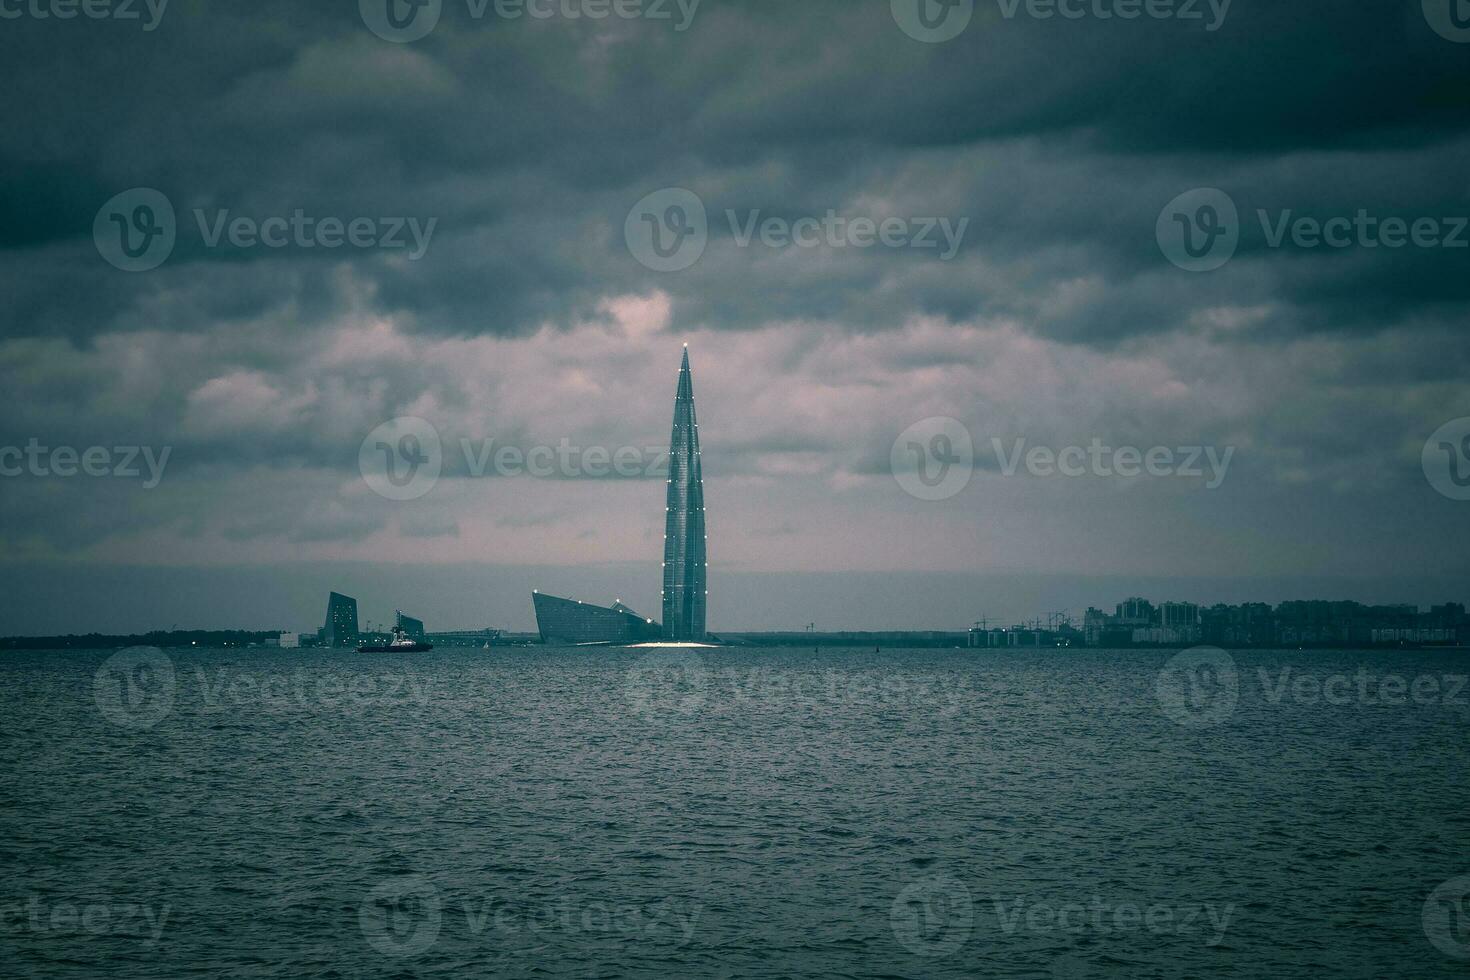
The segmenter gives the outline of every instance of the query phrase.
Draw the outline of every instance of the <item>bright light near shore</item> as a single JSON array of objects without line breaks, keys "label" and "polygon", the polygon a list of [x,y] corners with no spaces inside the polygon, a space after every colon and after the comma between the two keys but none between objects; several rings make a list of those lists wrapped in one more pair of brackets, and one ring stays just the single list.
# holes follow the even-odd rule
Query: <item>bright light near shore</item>
[{"label": "bright light near shore", "polygon": [[719,644],[714,644],[691,642],[664,642],[649,642],[632,645],[628,648],[637,649],[662,648],[718,648]]}]

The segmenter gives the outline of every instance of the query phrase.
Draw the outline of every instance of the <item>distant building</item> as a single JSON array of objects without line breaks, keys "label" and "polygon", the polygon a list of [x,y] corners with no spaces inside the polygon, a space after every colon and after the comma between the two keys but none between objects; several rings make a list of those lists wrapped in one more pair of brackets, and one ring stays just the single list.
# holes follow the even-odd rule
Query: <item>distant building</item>
[{"label": "distant building", "polygon": [[1125,627],[1147,627],[1153,625],[1155,621],[1155,609],[1149,601],[1140,597],[1132,597],[1116,606],[1116,624]]},{"label": "distant building", "polygon": [[1184,602],[1163,602],[1159,608],[1159,621],[1161,626],[1165,628],[1192,628],[1198,625],[1199,619],[1199,607],[1195,604]]},{"label": "distant building", "polygon": [[1275,617],[1270,605],[1263,603],[1247,603],[1236,606],[1217,604],[1201,612],[1202,640],[1207,643],[1220,646],[1235,647],[1266,646],[1274,643],[1276,634]]},{"label": "distant building", "polygon": [[[1065,647],[1081,645],[1083,641],[1083,634],[1066,624],[1053,628],[1020,625],[1009,628],[989,628],[976,627],[968,630],[968,646],[981,648],[1042,647]],[[934,633],[933,637],[941,637],[946,634]]]},{"label": "distant building", "polygon": [[675,641],[700,641],[706,636],[707,570],[707,544],[700,450],[688,352],[686,346],[679,374],[670,447],[669,478],[667,485],[666,528],[664,546],[662,598],[664,631],[667,639]]},{"label": "distant building", "polygon": [[282,648],[298,648],[300,645],[300,634],[293,632],[281,632],[276,645]]},{"label": "distant building", "polygon": [[611,607],[602,607],[580,601],[553,596],[538,591],[533,593],[533,601],[541,640],[546,643],[581,644],[623,644],[653,641],[663,638],[663,629],[651,619],[642,617],[620,602]]},{"label": "distant building", "polygon": [[700,447],[688,351],[685,344],[677,386],[669,455],[661,592],[662,626],[619,603],[606,608],[535,592],[533,597],[540,636],[544,642],[597,643],[639,642],[648,640],[699,641],[707,640],[707,541]]},{"label": "distant building", "polygon": [[437,647],[468,647],[481,648],[489,646],[503,645],[504,631],[492,627],[472,630],[452,631],[425,634],[424,641],[433,643]]},{"label": "distant building", "polygon": [[1466,621],[1466,607],[1459,603],[1447,603],[1442,605],[1432,606],[1428,615],[1429,619],[1436,624],[1452,627],[1460,625]]},{"label": "distant building", "polygon": [[976,626],[968,630],[968,646],[981,648],[1002,647],[1010,645],[1006,629],[998,628],[987,628]]},{"label": "distant building", "polygon": [[1201,637],[1200,622],[1200,610],[1197,604],[1185,602],[1164,602],[1158,608],[1158,625],[1168,639],[1160,641],[1167,644],[1197,642]]},{"label": "distant building", "polygon": [[336,592],[330,592],[326,620],[322,633],[322,645],[329,647],[343,647],[356,646],[359,642],[358,608],[356,599]]},{"label": "distant building", "polygon": [[1184,646],[1197,640],[1197,629],[1186,628],[1153,626],[1145,628],[1134,628],[1131,638],[1131,643],[1165,646]]},{"label": "distant building", "polygon": [[1084,614],[1083,627],[1084,643],[1090,647],[1098,647],[1103,645],[1103,635],[1109,629],[1111,617],[1095,607],[1089,607]]},{"label": "distant building", "polygon": [[[1133,646],[1193,646],[1201,643],[1230,648],[1303,647],[1330,648],[1383,645],[1444,646],[1470,646],[1470,618],[1463,603],[1447,603],[1431,607],[1426,614],[1407,604],[1371,606],[1352,601],[1285,601],[1274,607],[1266,603],[1218,604],[1205,608],[1186,602],[1164,602],[1157,606],[1136,596],[1118,604],[1114,616],[1095,608],[1087,608],[1080,634],[1063,624],[1053,636],[1059,645],[1080,643],[1096,648],[1121,648]],[[1029,645],[1031,637],[1023,626],[1007,631],[970,631],[970,646]]]},{"label": "distant building", "polygon": [[404,631],[407,636],[416,640],[423,640],[426,634],[424,621],[405,615],[400,611],[396,611],[396,624],[398,628]]}]

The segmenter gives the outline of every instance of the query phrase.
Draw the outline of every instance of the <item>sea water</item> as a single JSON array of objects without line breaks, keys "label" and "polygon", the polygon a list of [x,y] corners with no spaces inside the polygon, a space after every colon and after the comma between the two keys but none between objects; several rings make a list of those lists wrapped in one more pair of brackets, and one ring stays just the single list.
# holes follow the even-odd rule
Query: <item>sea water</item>
[{"label": "sea water", "polygon": [[1470,969],[1470,656],[1463,652],[723,649],[641,650],[530,647],[401,655],[274,649],[14,652],[0,655],[5,790],[1,794],[0,974],[19,977],[776,976],[943,977],[1451,977]]}]

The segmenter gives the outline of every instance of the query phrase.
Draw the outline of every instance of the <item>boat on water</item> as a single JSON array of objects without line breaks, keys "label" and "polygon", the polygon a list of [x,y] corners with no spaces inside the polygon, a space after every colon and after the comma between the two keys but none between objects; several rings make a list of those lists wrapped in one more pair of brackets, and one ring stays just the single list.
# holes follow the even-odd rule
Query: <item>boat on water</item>
[{"label": "boat on water", "polygon": [[408,636],[404,629],[395,625],[392,629],[393,637],[388,644],[367,644],[361,645],[357,648],[358,652],[386,652],[405,653],[422,652],[434,649],[432,644],[416,640]]}]

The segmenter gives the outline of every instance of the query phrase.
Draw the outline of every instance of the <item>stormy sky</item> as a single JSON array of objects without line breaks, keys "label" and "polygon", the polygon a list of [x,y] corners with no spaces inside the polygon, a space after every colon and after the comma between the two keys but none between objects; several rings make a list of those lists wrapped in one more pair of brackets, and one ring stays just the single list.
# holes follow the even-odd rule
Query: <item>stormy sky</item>
[{"label": "stormy sky", "polygon": [[[1470,38],[1443,0],[1176,0],[701,0],[479,0],[277,2],[0,0],[0,391],[0,634],[187,626],[314,629],[331,588],[357,595],[377,622],[400,606],[439,627],[532,628],[531,588],[657,612],[664,484],[655,450],[666,445],[682,344],[690,347],[709,506],[710,628],[949,628],[1114,603],[1134,592],[1195,601],[1334,598],[1421,603],[1470,600],[1470,343]],[[424,419],[439,442],[432,487],[408,500],[380,492],[364,465],[385,422],[396,453],[402,418]],[[1172,463],[1119,476],[1116,456],[1073,453],[1079,476],[1024,462],[1027,451],[1167,448]],[[581,461],[544,475],[484,460],[563,444]],[[580,457],[589,447],[648,463],[614,474]],[[934,487],[943,466],[970,478]],[[1202,473],[1177,473],[1197,447]]]}]

